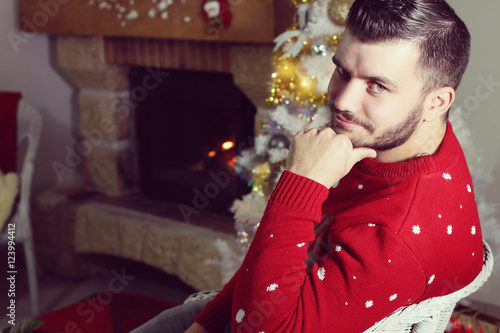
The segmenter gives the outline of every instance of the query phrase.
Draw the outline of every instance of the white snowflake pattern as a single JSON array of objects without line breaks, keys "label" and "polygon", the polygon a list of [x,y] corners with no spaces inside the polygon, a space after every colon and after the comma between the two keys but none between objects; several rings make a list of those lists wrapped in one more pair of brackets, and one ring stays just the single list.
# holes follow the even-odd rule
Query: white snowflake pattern
[{"label": "white snowflake pattern", "polygon": [[337,252],[341,252],[342,248],[340,245],[338,245],[335,247],[335,251]]},{"label": "white snowflake pattern", "polygon": [[452,180],[452,178],[450,174],[448,173],[444,173],[443,176],[444,179],[447,180]]},{"label": "white snowflake pattern", "polygon": [[470,185],[468,183],[467,186],[467,190],[470,194],[472,191],[472,189]]},{"label": "white snowflake pattern", "polygon": [[245,311],[242,309],[240,309],[237,313],[235,319],[237,323],[241,323],[245,315]]},{"label": "white snowflake pattern", "polygon": [[463,209],[463,205],[460,205],[460,209]]},{"label": "white snowflake pattern", "polygon": [[360,190],[364,188],[364,186],[365,185],[362,184],[358,185],[358,189],[360,189]]},{"label": "white snowflake pattern", "polygon": [[274,291],[278,288],[278,284],[274,283],[272,284],[267,287],[267,291]]},{"label": "white snowflake pattern", "polygon": [[474,235],[476,234],[476,226],[472,226],[471,230],[471,234]]},{"label": "white snowflake pattern", "polygon": [[475,252],[474,253],[473,251],[472,256],[475,256]]},{"label": "white snowflake pattern", "polygon": [[453,230],[452,225],[449,225],[447,228],[447,232],[450,236],[452,233],[452,228]]},{"label": "white snowflake pattern", "polygon": [[429,278],[428,282],[429,286],[434,280],[435,278],[435,275],[433,275]]},{"label": "white snowflake pattern", "polygon": [[346,307],[348,304],[348,302],[345,302]]},{"label": "white snowflake pattern", "polygon": [[367,301],[365,304],[366,308],[369,308],[373,306],[373,301],[371,300]]},{"label": "white snowflake pattern", "polygon": [[390,259],[389,258],[388,263],[391,263],[393,261]]},{"label": "white snowflake pattern", "polygon": [[394,295],[391,295],[389,299],[390,301],[394,301],[398,296],[397,294],[392,294]]},{"label": "white snowflake pattern", "polygon": [[296,246],[300,248],[303,247],[307,244],[305,243],[296,244],[298,245]]},{"label": "white snowflake pattern", "polygon": [[318,268],[317,274],[320,280],[324,280],[325,276],[325,268],[323,267],[319,267],[321,268]]},{"label": "white snowflake pattern", "polygon": [[270,238],[273,238],[274,236],[274,234],[272,234],[271,233]]},{"label": "white snowflake pattern", "polygon": [[353,279],[356,280],[358,278],[355,276],[353,276]]},{"label": "white snowflake pattern", "polygon": [[438,218],[440,218],[441,220],[442,216],[441,213],[440,215],[439,213]]},{"label": "white snowflake pattern", "polygon": [[414,234],[418,234],[416,235],[420,234],[421,230],[419,225],[414,225],[416,226],[413,226],[412,230]]},{"label": "white snowflake pattern", "polygon": [[370,227],[374,227],[377,225],[375,224],[369,223],[368,226]]}]

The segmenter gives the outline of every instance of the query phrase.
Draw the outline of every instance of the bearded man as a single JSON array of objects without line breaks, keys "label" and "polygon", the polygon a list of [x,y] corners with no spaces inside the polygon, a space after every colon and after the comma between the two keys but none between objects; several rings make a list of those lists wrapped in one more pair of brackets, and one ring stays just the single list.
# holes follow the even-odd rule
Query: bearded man
[{"label": "bearded man", "polygon": [[[285,171],[271,196],[263,218],[244,262],[233,278],[213,300],[199,307],[186,322],[187,332],[357,332],[363,332],[398,308],[454,292],[470,283],[481,270],[483,263],[483,243],[470,174],[461,148],[448,121],[448,114],[469,59],[470,35],[464,23],[444,0],[356,0],[349,12],[346,31],[333,58],[336,68],[332,76],[328,92],[333,117],[327,128],[298,133],[293,140]],[[166,322],[157,332],[170,332],[168,315],[159,315]]]}]

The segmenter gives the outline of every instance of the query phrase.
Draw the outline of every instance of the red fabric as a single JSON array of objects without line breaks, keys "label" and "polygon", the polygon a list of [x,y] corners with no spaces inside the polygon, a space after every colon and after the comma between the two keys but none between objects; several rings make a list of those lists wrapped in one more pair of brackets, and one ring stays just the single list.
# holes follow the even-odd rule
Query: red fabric
[{"label": "red fabric", "polygon": [[16,171],[17,159],[16,155],[17,149],[17,111],[18,103],[21,97],[21,93],[9,92],[0,92],[0,168],[4,173]]},{"label": "red fabric", "polygon": [[34,332],[40,333],[111,333],[127,333],[154,317],[161,312],[176,305],[170,302],[146,296],[129,293],[120,293],[112,294],[109,292],[101,292],[88,297],[78,303],[59,310],[54,311],[41,316],[37,319],[46,323]]},{"label": "red fabric", "polygon": [[335,189],[329,189],[311,180],[286,171],[271,196],[262,220],[241,268],[219,294],[195,320],[214,333],[230,321],[233,332],[362,332],[400,307],[419,302],[427,298],[448,294],[469,284],[481,270],[483,263],[481,230],[470,176],[463,153],[449,123],[447,132],[438,154],[400,163],[380,163],[373,159],[366,159],[357,164]]}]

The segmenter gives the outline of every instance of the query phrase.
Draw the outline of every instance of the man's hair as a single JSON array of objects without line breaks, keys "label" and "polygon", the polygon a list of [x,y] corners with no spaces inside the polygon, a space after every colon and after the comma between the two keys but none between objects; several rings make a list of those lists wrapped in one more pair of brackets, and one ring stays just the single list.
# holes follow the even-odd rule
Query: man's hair
[{"label": "man's hair", "polygon": [[468,64],[470,52],[470,34],[464,22],[458,17],[453,9],[443,0],[355,0],[352,6],[347,19],[347,29],[353,36],[366,43],[407,41],[415,43],[420,51],[420,57],[418,63],[417,74],[424,84],[422,92],[426,95],[436,89],[447,86],[457,89]]}]

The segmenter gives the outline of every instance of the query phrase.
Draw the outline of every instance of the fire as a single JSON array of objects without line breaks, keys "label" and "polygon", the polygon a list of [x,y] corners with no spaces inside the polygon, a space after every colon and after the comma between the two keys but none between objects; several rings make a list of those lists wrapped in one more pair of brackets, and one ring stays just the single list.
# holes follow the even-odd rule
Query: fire
[{"label": "fire", "polygon": [[222,144],[222,149],[224,150],[228,150],[234,147],[235,143],[231,141],[227,141]]}]

